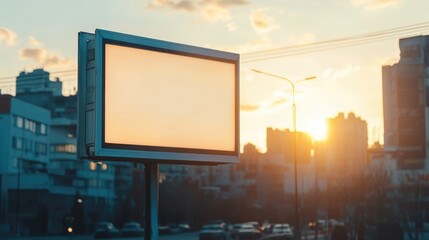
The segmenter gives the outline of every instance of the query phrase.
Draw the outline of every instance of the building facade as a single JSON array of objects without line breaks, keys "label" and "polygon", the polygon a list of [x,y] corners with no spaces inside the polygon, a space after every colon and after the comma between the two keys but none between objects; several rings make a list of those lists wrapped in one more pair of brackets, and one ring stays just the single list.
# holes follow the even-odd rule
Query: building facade
[{"label": "building facade", "polygon": [[383,101],[384,127],[384,150],[381,158],[377,160],[377,154],[373,154],[371,174],[388,176],[389,185],[387,189],[391,199],[395,199],[391,212],[408,219],[407,221],[415,223],[417,232],[422,230],[423,222],[429,222],[429,180],[428,176],[429,164],[428,150],[429,146],[429,36],[416,36],[399,40],[400,59],[396,64],[382,67]]},{"label": "building facade", "polygon": [[[13,230],[24,229],[29,226],[29,223],[37,219],[38,213],[44,207],[43,198],[33,198],[33,201],[28,201],[25,196],[31,193],[33,197],[49,191],[49,179],[47,173],[50,155],[49,148],[49,142],[51,119],[49,111],[40,107],[31,104],[15,98],[9,95],[0,95],[0,192],[0,219],[1,225]],[[34,226],[34,230],[38,231],[40,226]]]},{"label": "building facade", "polygon": [[325,143],[324,152],[326,164],[327,190],[327,206],[329,218],[340,219],[345,219],[353,214],[346,213],[351,209],[357,208],[353,203],[361,201],[364,194],[357,191],[363,187],[362,183],[365,177],[364,175],[368,164],[368,149],[367,122],[351,113],[347,115],[340,113],[335,117],[327,120],[327,138]]},{"label": "building facade", "polygon": [[[5,129],[6,136],[10,137],[8,144],[1,144],[0,155],[6,155],[1,158],[2,191],[14,192],[2,198],[3,207],[5,203],[9,212],[3,223],[7,225],[8,231],[21,235],[36,234],[56,234],[65,232],[70,224],[80,227],[74,231],[81,232],[91,231],[96,222],[103,220],[112,220],[115,209],[116,189],[125,192],[123,185],[131,186],[131,176],[127,177],[128,182],[124,183],[121,178],[119,183],[115,182],[115,174],[119,173],[113,163],[87,161],[76,159],[77,125],[77,95],[62,96],[62,83],[58,78],[51,81],[50,74],[42,69],[37,69],[32,72],[21,72],[16,81],[16,96],[1,96],[11,103],[9,108],[5,105],[1,104],[4,113],[8,109],[13,111],[8,113],[9,122],[2,120],[0,127]],[[84,216],[75,211],[77,204],[86,211]],[[9,187],[4,186],[7,178],[9,182],[20,182]],[[37,205],[39,201],[30,201],[35,195],[45,204]],[[25,176],[30,171],[38,174],[37,178],[32,176]],[[10,167],[20,164],[18,168]],[[9,130],[10,123],[14,126]],[[131,170],[131,165],[125,166]]]},{"label": "building facade", "polygon": [[356,172],[363,173],[368,162],[367,158],[368,140],[367,122],[356,116],[352,113],[345,115],[344,113],[340,113],[334,118],[327,119],[327,137],[325,145],[325,152],[328,175],[339,177],[338,178],[350,176],[351,173]]},{"label": "building facade", "polygon": [[399,40],[399,45],[401,53],[399,62],[391,66],[383,66],[382,70],[383,96],[384,124],[384,147],[386,151],[396,152],[398,169],[407,170],[413,170],[429,168],[427,155],[429,144],[429,120],[429,36],[418,36]]}]

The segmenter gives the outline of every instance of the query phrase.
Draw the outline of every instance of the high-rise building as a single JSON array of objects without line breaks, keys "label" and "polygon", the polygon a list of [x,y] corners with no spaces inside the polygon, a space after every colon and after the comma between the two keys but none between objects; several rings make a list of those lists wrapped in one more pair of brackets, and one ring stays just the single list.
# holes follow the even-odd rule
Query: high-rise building
[{"label": "high-rise building", "polygon": [[[46,188],[44,192],[36,193],[46,204],[27,211],[44,212],[43,219],[29,219],[21,224],[21,229],[11,229],[12,232],[19,231],[36,234],[35,230],[30,228],[37,222],[49,222],[50,224],[38,229],[45,229],[40,233],[61,233],[66,229],[64,223],[65,219],[74,219],[78,221],[71,211],[77,201],[87,208],[87,216],[85,221],[90,225],[113,213],[114,205],[114,200],[116,196],[115,171],[113,164],[102,162],[93,162],[76,159],[77,101],[76,95],[62,96],[62,82],[58,79],[50,80],[50,74],[42,69],[37,69],[31,72],[21,72],[16,81],[16,97],[12,99],[17,102],[26,102],[30,107],[21,111],[21,117],[25,127],[28,119],[30,126],[33,121],[37,131],[41,116],[47,115],[49,119],[49,125],[45,125],[47,142],[44,146],[46,160],[42,174]],[[28,192],[14,186],[12,190],[20,194],[11,194],[8,201],[12,203],[19,201],[15,196],[20,196],[22,202],[29,201],[37,188],[31,184]],[[23,186],[34,181],[21,177]],[[4,158],[4,162],[13,162],[13,157]],[[20,115],[15,114],[17,125],[20,120]],[[24,172],[26,165],[17,168]],[[42,109],[43,111],[36,112],[30,109]],[[26,159],[22,158],[21,164],[27,163]],[[34,147],[36,150],[41,147],[35,143]],[[85,229],[75,229],[81,232]],[[20,142],[16,139],[17,147]],[[35,161],[28,161],[34,165]],[[131,181],[127,184],[131,186]]]},{"label": "high-rise building", "polygon": [[345,217],[346,205],[348,199],[341,195],[348,190],[355,189],[360,189],[359,183],[363,178],[368,162],[367,157],[368,151],[367,122],[351,113],[346,116],[340,112],[337,117],[328,119],[327,122],[327,138],[325,144],[325,150],[327,185],[327,202],[328,214],[330,218],[340,219]]},{"label": "high-rise building", "polygon": [[[293,163],[294,159],[294,139],[295,137],[294,132],[287,129],[283,130],[279,129],[267,128],[266,133],[267,154],[272,155],[280,155],[284,157],[285,162],[289,163]],[[306,133],[302,132],[297,132],[297,147],[296,152],[299,163],[310,163],[312,144],[312,139],[310,135]]]},{"label": "high-rise building", "polygon": [[328,175],[339,177],[348,176],[353,172],[363,173],[365,167],[367,163],[368,135],[367,134],[367,122],[351,113],[346,116],[342,113],[339,113],[337,117],[328,119],[327,122],[327,137],[325,145],[325,153]]},{"label": "high-rise building", "polygon": [[261,164],[263,170],[261,176],[268,184],[273,183],[271,187],[273,186],[277,187],[276,191],[290,194],[295,192],[295,172],[294,164],[295,154],[296,154],[298,178],[298,188],[300,193],[306,193],[315,188],[315,167],[312,154],[313,150],[313,144],[311,136],[307,133],[301,132],[296,133],[297,142],[296,149],[296,153],[294,147],[295,133],[287,129],[282,130],[280,129],[267,128],[266,132],[267,142],[267,150],[264,161]]},{"label": "high-rise building", "polygon": [[429,36],[417,36],[415,37],[400,39],[399,44],[401,54],[399,62],[391,66],[383,66],[382,71],[383,95],[384,123],[384,150],[395,153],[398,169],[423,169],[429,167],[426,163],[429,144],[429,107]]},{"label": "high-rise building", "polygon": [[[44,197],[49,190],[49,179],[46,173],[48,166],[50,154],[48,149],[49,145],[50,128],[51,120],[49,111],[40,107],[34,105],[15,98],[9,95],[0,95],[0,208],[0,224],[3,225],[7,223],[15,229],[17,225],[23,226],[27,223],[33,221],[32,227],[31,231],[35,231],[40,234],[43,229],[42,222],[34,217],[39,215],[38,214],[46,205]],[[32,196],[32,200],[28,201],[25,196]],[[27,230],[30,226],[26,224]]]}]

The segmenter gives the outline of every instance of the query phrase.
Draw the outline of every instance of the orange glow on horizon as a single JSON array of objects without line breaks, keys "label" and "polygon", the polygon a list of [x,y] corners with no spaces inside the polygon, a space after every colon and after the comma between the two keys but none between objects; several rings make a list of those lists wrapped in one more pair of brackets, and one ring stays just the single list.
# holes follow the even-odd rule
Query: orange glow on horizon
[{"label": "orange glow on horizon", "polygon": [[313,140],[318,141],[322,141],[326,139],[327,135],[327,130],[325,122],[319,122],[315,121],[310,123],[310,126],[308,126],[308,129],[305,129],[304,132],[308,132],[311,136]]}]

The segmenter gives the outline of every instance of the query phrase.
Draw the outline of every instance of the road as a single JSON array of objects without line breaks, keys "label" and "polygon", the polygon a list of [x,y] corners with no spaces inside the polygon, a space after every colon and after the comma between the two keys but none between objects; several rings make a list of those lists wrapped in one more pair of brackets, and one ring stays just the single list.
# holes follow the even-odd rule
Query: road
[{"label": "road", "polygon": [[[78,236],[70,235],[68,236],[58,236],[30,237],[18,237],[0,238],[3,240],[3,239],[14,240],[92,240],[95,238],[91,235],[87,236]],[[190,232],[192,233],[187,233],[172,235],[161,235],[158,240],[198,240],[198,232]],[[144,238],[111,238],[108,240],[141,240]]]},{"label": "road", "polygon": [[[3,239],[16,240],[94,240],[93,236],[75,236],[69,235],[71,236],[66,236],[34,237],[15,237],[5,238]],[[158,240],[198,240],[198,232],[190,232],[192,233],[188,233],[165,235],[161,235]],[[144,238],[111,238],[113,239],[108,239],[111,240],[141,240]],[[303,235],[302,240],[314,240],[314,235],[309,233],[306,239]],[[325,240],[325,236],[321,234],[318,235],[318,240]]]}]

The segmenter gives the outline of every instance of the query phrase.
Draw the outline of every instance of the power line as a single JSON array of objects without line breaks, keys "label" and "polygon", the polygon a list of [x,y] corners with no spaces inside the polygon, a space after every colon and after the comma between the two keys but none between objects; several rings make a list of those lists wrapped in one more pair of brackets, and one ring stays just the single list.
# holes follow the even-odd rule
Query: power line
[{"label": "power line", "polygon": [[[77,74],[77,69],[71,69],[69,70],[59,71],[53,72],[49,72],[50,74],[59,75],[67,75],[67,73],[70,74]],[[0,80],[6,80],[15,79],[19,76],[11,76],[7,77],[1,77]],[[31,78],[41,78],[38,76],[28,76],[30,77],[26,77],[30,79]]]},{"label": "power line", "polygon": [[[295,45],[258,51],[254,52],[244,53],[242,55],[241,63],[253,62],[289,56],[299,55],[323,51],[339,48],[362,45],[385,40],[414,36],[417,34],[424,34],[429,33],[429,22],[424,22],[406,26],[396,27],[388,29],[346,37],[327,40],[305,44]],[[67,75],[73,75],[77,74],[77,70],[75,69],[52,72],[49,74],[66,76]],[[16,76],[0,77],[0,85],[7,84],[15,82]],[[25,80],[39,79],[39,76],[29,76]],[[76,81],[76,79],[63,79],[60,81]],[[2,80],[11,80],[9,81],[1,81]]]},{"label": "power line", "polygon": [[[38,84],[42,83],[39,81],[41,80],[40,76],[33,76],[29,77],[26,77],[24,81],[26,82],[21,82],[18,84],[23,85],[31,83],[34,84]],[[60,77],[67,77],[65,78],[61,78],[60,81],[64,83],[64,82],[71,81],[76,81],[76,78],[68,78],[67,79],[68,75],[63,75]],[[11,81],[0,81],[0,85],[7,84],[14,84],[18,83],[14,80],[9,80]],[[48,80],[51,82],[56,82],[54,81]]]},{"label": "power line", "polygon": [[413,31],[421,31],[422,29],[426,30],[429,26],[429,21],[424,23],[416,24],[408,26],[402,27],[398,27],[386,30],[369,33],[363,34],[342,38],[328,40],[311,43],[305,44],[288,46],[280,48],[270,49],[253,52],[245,54],[247,56],[266,54],[273,52],[278,52],[278,51],[294,49],[299,49],[305,47],[316,47],[321,45],[332,44],[354,40],[361,40],[367,38],[383,37],[383,36],[392,34],[399,35],[397,34]]},{"label": "power line", "polygon": [[322,51],[336,48],[354,46],[366,44],[378,41],[412,36],[417,34],[421,34],[429,32],[429,22],[425,22],[406,26],[393,28],[385,30],[362,34],[347,37],[328,40],[305,44],[288,46],[279,48],[263,50],[255,52],[247,53],[242,54],[243,58],[241,62],[244,63],[249,62],[260,61],[275,58],[309,53]]}]

